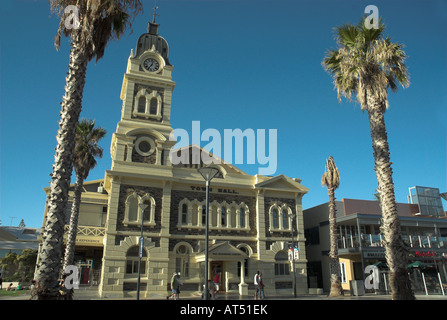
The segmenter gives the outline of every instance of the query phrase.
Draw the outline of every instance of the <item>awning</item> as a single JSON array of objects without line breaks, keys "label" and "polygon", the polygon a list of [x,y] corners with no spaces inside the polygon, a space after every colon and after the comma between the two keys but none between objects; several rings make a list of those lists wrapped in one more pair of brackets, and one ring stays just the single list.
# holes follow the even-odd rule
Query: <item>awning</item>
[{"label": "awning", "polygon": [[420,261],[416,261],[412,263],[407,266],[407,268],[420,268],[422,269],[427,268],[431,268],[432,266],[428,264],[424,263]]}]

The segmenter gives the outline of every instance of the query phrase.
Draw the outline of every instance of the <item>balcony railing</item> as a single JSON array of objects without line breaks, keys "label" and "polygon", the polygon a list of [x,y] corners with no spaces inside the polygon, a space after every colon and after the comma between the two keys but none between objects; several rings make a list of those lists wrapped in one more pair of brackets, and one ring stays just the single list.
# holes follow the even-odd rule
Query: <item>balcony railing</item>
[{"label": "balcony railing", "polygon": [[[84,226],[78,226],[77,229],[77,235],[86,236],[104,236],[105,234],[105,227]],[[65,225],[64,231],[68,231],[69,229],[69,225]]]},{"label": "balcony railing", "polygon": [[[339,237],[338,244],[339,249],[355,248],[364,247],[383,247],[383,235],[361,234],[360,241],[358,235],[346,235]],[[423,236],[402,236],[403,241],[411,248],[420,248],[443,249],[447,249],[447,237]]]}]

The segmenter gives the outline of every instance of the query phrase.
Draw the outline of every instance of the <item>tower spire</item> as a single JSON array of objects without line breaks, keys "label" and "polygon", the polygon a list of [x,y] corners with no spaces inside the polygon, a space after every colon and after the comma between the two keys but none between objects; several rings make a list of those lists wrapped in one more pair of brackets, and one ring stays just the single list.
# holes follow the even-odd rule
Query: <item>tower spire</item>
[{"label": "tower spire", "polygon": [[156,13],[158,11],[156,10],[160,7],[157,6],[157,0],[153,0],[155,1],[155,4],[153,5],[155,5],[153,9],[154,9],[154,11],[152,15],[153,17],[152,23],[154,23],[155,25],[156,21],[156,16],[160,16]]},{"label": "tower spire", "polygon": [[160,16],[156,13],[158,8],[157,4],[157,0],[154,0],[155,2],[154,10],[152,15],[153,17],[152,22],[150,22],[149,21],[147,30],[149,34],[157,35],[158,33],[158,29],[159,25],[156,22],[156,16]]}]

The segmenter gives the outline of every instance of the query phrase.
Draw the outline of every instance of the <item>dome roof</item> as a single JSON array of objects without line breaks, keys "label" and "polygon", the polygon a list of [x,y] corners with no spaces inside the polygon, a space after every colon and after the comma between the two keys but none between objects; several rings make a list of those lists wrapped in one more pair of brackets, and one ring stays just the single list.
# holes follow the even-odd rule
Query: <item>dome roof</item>
[{"label": "dome roof", "polygon": [[162,36],[158,35],[158,29],[159,25],[153,22],[149,22],[148,27],[148,32],[141,35],[138,40],[137,43],[135,58],[138,58],[141,54],[155,46],[155,49],[158,51],[165,61],[166,65],[171,65],[168,58],[169,54],[169,47],[167,42]]}]

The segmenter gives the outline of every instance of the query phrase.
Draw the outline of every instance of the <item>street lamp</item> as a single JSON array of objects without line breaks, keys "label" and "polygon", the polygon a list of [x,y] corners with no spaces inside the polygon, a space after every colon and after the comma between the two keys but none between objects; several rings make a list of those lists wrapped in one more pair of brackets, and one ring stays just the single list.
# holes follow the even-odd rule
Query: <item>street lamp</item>
[{"label": "street lamp", "polygon": [[142,203],[140,203],[139,206],[141,210],[141,224],[140,239],[139,256],[138,271],[137,290],[137,300],[139,300],[140,292],[140,288],[141,268],[141,262],[143,250],[144,241],[143,232],[144,210],[148,207],[148,204]]},{"label": "street lamp", "polygon": [[292,262],[293,280],[293,291],[295,299],[297,297],[296,290],[296,280],[295,261],[295,257],[294,234],[294,223],[293,223],[296,216],[296,214],[289,214],[289,216],[291,220],[291,229],[292,247]]},{"label": "street lamp", "polygon": [[209,222],[209,189],[210,181],[220,172],[218,168],[212,167],[202,167],[198,168],[198,172],[202,175],[206,183],[206,205],[205,228],[205,278],[204,276],[205,283],[203,291],[203,300],[209,300],[208,283],[208,256]]}]

